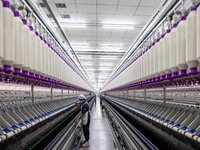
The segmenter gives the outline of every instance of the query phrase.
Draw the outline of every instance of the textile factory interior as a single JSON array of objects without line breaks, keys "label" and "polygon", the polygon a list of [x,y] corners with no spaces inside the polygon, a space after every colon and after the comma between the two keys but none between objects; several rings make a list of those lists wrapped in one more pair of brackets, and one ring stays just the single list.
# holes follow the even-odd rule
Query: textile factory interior
[{"label": "textile factory interior", "polygon": [[200,5],[200,0],[0,0],[0,150],[7,150],[117,150],[200,150]]}]

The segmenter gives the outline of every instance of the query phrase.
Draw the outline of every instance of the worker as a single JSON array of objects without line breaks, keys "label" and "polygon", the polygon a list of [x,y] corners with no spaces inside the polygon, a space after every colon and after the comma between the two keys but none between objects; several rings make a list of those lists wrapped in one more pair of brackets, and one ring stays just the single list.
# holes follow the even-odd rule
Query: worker
[{"label": "worker", "polygon": [[89,105],[87,101],[85,96],[83,95],[79,95],[78,98],[80,102],[81,111],[81,115],[80,118],[82,121],[83,132],[85,140],[81,141],[81,147],[89,147],[89,138],[90,130],[89,132],[90,120],[90,112]]},{"label": "worker", "polygon": [[104,111],[105,105],[103,100],[101,100],[101,105],[102,111]]}]

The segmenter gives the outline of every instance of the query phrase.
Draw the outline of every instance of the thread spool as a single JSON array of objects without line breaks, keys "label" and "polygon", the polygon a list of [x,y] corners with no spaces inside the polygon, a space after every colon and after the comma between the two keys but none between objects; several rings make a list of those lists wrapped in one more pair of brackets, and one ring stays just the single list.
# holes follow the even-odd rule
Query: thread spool
[{"label": "thread spool", "polygon": [[155,36],[156,41],[155,46],[154,56],[155,58],[154,74],[156,78],[155,80],[158,81],[160,80],[159,71],[158,72],[159,68],[159,64],[160,66],[159,62],[158,53],[159,53],[159,49],[160,35],[159,31],[157,29]]},{"label": "thread spool", "polygon": [[165,75],[165,79],[170,79],[172,74],[171,71],[170,66],[169,51],[169,44],[170,40],[169,42],[170,37],[171,27],[171,22],[168,17],[168,20],[166,22],[166,28],[165,30],[166,34],[163,40],[164,40],[163,49],[163,62]]},{"label": "thread spool", "polygon": [[4,57],[3,52],[3,4],[4,3],[0,2],[0,71],[2,71],[2,67],[3,67],[1,63],[1,61],[3,58]]},{"label": "thread spool", "polygon": [[10,4],[9,0],[4,0],[3,3],[3,36],[3,52],[4,56],[2,60],[3,68],[4,72],[7,73],[11,73],[13,71],[12,66],[13,62],[14,64],[15,58],[14,41],[14,37],[13,20],[13,13],[10,8],[11,7]]},{"label": "thread spool", "polygon": [[29,25],[30,33],[30,73],[31,77],[35,78],[33,77],[35,77],[36,69],[36,57],[37,59],[36,54],[36,47],[35,49],[36,45],[36,37],[34,27],[35,26],[31,23],[33,23],[33,20],[32,13],[29,18],[30,26]]},{"label": "thread spool", "polygon": [[172,77],[177,77],[179,72],[177,61],[177,58],[176,60],[178,52],[176,40],[177,32],[178,19],[178,15],[175,13],[173,16],[173,21],[172,30],[170,34],[169,50],[170,62],[170,66],[172,73]]},{"label": "thread spool", "polygon": [[196,20],[196,11],[197,9],[195,5],[194,5],[190,8],[190,12],[188,16],[187,15],[186,24],[186,59],[188,66],[188,73],[191,74],[197,74],[197,68],[199,63],[196,57],[197,56],[196,53],[197,43],[196,45],[197,38],[196,31],[197,33]]},{"label": "thread spool", "polygon": [[159,47],[158,56],[158,65],[159,63],[158,68],[160,69],[158,69],[161,81],[162,80],[166,79],[165,78],[165,75],[163,61],[163,52],[164,54],[163,48],[164,40],[163,39],[165,35],[165,31],[164,26],[163,24],[160,29],[160,34],[161,32],[160,37],[160,39],[158,49]]},{"label": "thread spool", "polygon": [[22,10],[23,20],[22,18],[23,24],[23,30],[22,28],[23,32],[24,44],[23,44],[24,46],[22,54],[22,58],[23,66],[22,71],[24,76],[28,76],[29,75],[30,63],[30,30],[28,26],[27,16],[27,12],[25,8]]},{"label": "thread spool", "polygon": [[[200,7],[198,7],[197,12],[197,58],[200,63]],[[198,72],[200,71],[199,69]],[[200,69],[200,66],[199,67]]]},{"label": "thread spool", "polygon": [[35,65],[36,72],[35,70],[36,74],[36,77],[39,78],[40,70],[41,61],[40,63],[41,60],[39,59],[40,57],[39,58],[40,54],[40,45],[39,30],[38,32],[39,25],[37,21],[36,20],[35,27],[35,36],[36,34],[35,39],[35,63],[36,67]]},{"label": "thread spool", "polygon": [[181,19],[178,25],[177,30],[177,35],[176,40],[178,53],[177,54],[177,62],[179,70],[179,75],[182,76],[186,76],[187,74],[187,70],[188,66],[186,60],[186,22],[185,9],[184,5],[182,6],[181,7]]},{"label": "thread spool", "polygon": [[23,34],[23,24],[21,18],[20,20],[20,15],[18,10],[19,4],[18,0],[15,0],[13,6],[15,10],[14,11],[14,20],[13,18],[14,24],[14,33],[15,49],[15,61],[13,65],[14,70],[14,74],[17,75],[21,75],[22,73],[22,54],[24,41]]}]

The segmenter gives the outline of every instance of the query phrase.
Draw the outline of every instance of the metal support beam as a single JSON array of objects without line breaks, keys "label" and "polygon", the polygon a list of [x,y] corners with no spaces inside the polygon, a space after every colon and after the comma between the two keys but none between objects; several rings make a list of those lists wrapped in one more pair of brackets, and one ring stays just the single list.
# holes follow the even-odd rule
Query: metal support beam
[{"label": "metal support beam", "polygon": [[51,86],[50,93],[51,100],[53,100],[53,88]]},{"label": "metal support beam", "polygon": [[166,102],[166,87],[163,87],[163,101]]},{"label": "metal support beam", "polygon": [[61,89],[61,96],[63,99],[63,89]]},{"label": "metal support beam", "polygon": [[34,85],[31,85],[31,95],[32,103],[34,103]]},{"label": "metal support beam", "polygon": [[70,91],[68,89],[68,97],[70,97]]},{"label": "metal support beam", "polygon": [[146,102],[146,87],[144,90],[144,99]]},{"label": "metal support beam", "polygon": [[136,98],[136,94],[134,89],[134,101]]}]

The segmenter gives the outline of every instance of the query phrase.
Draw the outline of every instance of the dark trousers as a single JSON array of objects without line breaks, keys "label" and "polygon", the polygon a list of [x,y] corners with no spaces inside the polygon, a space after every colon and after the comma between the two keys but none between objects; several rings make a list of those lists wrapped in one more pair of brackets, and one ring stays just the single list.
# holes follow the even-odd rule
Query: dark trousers
[{"label": "dark trousers", "polygon": [[89,129],[90,123],[90,119],[89,119],[87,124],[85,125],[83,125],[83,130],[84,136],[86,141],[89,141],[89,136],[90,132]]}]

